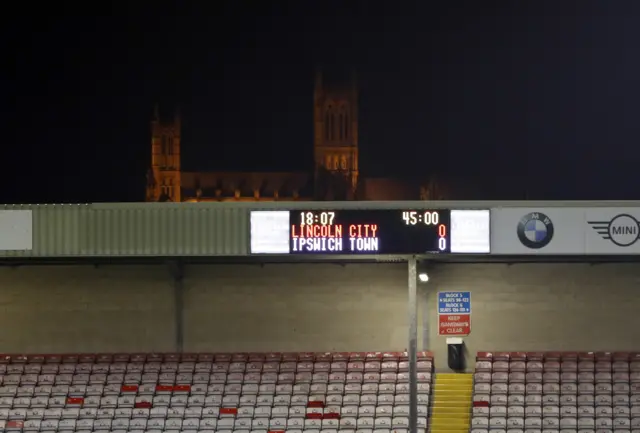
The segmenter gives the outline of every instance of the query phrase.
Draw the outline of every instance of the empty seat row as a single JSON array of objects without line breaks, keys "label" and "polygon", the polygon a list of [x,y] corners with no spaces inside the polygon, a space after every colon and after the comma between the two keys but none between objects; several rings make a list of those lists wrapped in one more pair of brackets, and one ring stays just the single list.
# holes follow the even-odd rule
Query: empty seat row
[{"label": "empty seat row", "polygon": [[524,418],[522,417],[492,417],[474,417],[472,421],[472,428],[503,428],[507,427],[522,428],[552,428],[554,427],[562,429],[581,428],[620,428],[624,429],[635,428],[640,428],[640,418],[616,417],[531,417]]},{"label": "empty seat row", "polygon": [[490,429],[482,428],[473,428],[470,433],[547,433],[640,433],[640,429],[625,429],[597,428],[566,428],[560,429],[556,427],[550,428],[551,427],[541,428],[514,428],[512,427],[507,429],[503,428],[494,428]]},{"label": "empty seat row", "polygon": [[[133,401],[126,399],[116,399],[107,397],[101,398],[86,398],[81,404],[71,403],[63,403],[58,401],[50,402],[35,399],[31,401],[20,401],[0,407],[0,411],[7,409],[13,409],[42,408],[49,409],[83,407],[92,407],[109,408],[113,407],[124,408],[144,408],[149,406],[156,407],[231,407],[246,406],[251,407],[308,406],[321,400],[327,405],[363,406],[370,405],[399,405],[406,404],[409,394],[390,395],[382,395],[378,398],[374,395],[369,398],[364,398],[360,401],[348,399],[344,400],[338,396],[330,396],[323,398],[325,396],[312,396],[302,399],[281,399],[277,398],[263,399],[255,399],[237,398],[233,399],[195,398],[183,399],[173,398],[169,400],[158,397],[150,399],[137,399]],[[418,394],[418,401],[427,405],[429,401],[429,394]]]},{"label": "empty seat row", "polygon": [[[0,419],[46,419],[101,418],[108,418],[121,417],[130,418],[169,417],[190,418],[213,417],[219,418],[230,417],[312,417],[318,414],[336,414],[347,417],[368,416],[384,417],[389,416],[409,416],[409,407],[406,403],[397,405],[384,405],[342,406],[332,405],[311,407],[307,406],[241,406],[233,408],[215,407],[171,407],[163,406],[142,408],[138,407],[111,407],[95,408],[91,407],[75,408],[40,408],[0,409]],[[428,412],[428,406],[421,402],[418,406],[418,413],[426,416]]]},{"label": "empty seat row", "polygon": [[[5,409],[36,408],[55,408],[96,407],[107,408],[114,407],[125,408],[137,407],[141,408],[158,406],[167,407],[208,407],[269,406],[303,406],[326,405],[355,406],[398,405],[407,404],[409,397],[408,393],[394,394],[334,395],[310,395],[244,396],[220,396],[216,395],[208,396],[176,396],[172,397],[160,395],[154,396],[125,396],[119,397],[115,396],[76,398],[27,398],[5,399],[0,406],[0,413]],[[429,394],[418,394],[418,401],[422,404],[429,404]]]},{"label": "empty seat row", "polygon": [[[257,433],[284,432],[285,430],[276,430],[263,427],[254,429],[246,428],[224,429],[214,429],[202,425],[198,428],[191,427],[183,424],[182,429],[176,429],[169,427],[165,429],[160,429],[148,425],[146,429],[137,429],[130,425],[130,429],[120,429],[116,428],[108,429],[94,428],[94,433]],[[286,429],[286,433],[392,433],[409,433],[408,429],[394,428],[393,430],[389,429],[376,428],[375,430],[371,428],[358,428],[357,430],[352,427],[348,428],[322,428],[322,426],[315,426],[303,429],[299,427],[289,426]],[[24,423],[20,422],[10,422],[5,425],[5,431],[16,432],[25,431]],[[45,423],[39,431],[42,433],[56,433],[61,430],[47,428]],[[81,424],[73,430],[63,430],[68,431],[86,432],[91,430],[88,428],[83,428]],[[426,433],[426,428],[419,427],[416,433]],[[26,431],[38,431],[31,427],[27,424]],[[548,432],[551,433],[559,433],[557,432]],[[583,432],[586,433],[594,433],[592,432]],[[635,431],[632,433],[640,433]]]},{"label": "empty seat row", "polygon": [[[257,353],[142,353],[130,354],[126,353],[116,354],[70,354],[60,355],[54,354],[8,355],[0,355],[0,364],[76,364],[81,363],[114,364],[129,363],[148,364],[161,363],[166,364],[177,363],[218,362],[222,363],[239,362],[289,362],[293,361],[316,362],[350,361],[389,360],[408,360],[408,352],[380,352],[297,352],[281,353],[277,352]],[[432,360],[434,355],[430,352],[418,352],[416,357],[420,360]]]},{"label": "empty seat row", "polygon": [[[227,429],[219,429],[217,430],[200,425],[200,428],[192,428],[183,424],[182,429],[176,429],[170,428],[162,429],[147,427],[149,429],[138,429],[131,427],[128,429],[94,429],[94,433],[258,433],[281,432],[284,430],[271,430],[267,428],[251,429],[247,428]],[[286,433],[389,433],[409,433],[408,429],[378,429],[364,428],[360,429],[348,428],[349,429],[321,428],[315,427],[306,429],[290,427],[292,428],[286,428]],[[5,427],[6,431],[16,432],[24,430],[24,423],[13,422],[7,423]],[[54,429],[43,428],[39,431],[42,433],[55,433],[58,431]],[[67,430],[70,431],[91,431],[77,426],[75,430]],[[418,428],[416,433],[426,433],[426,428]],[[31,429],[27,425],[27,431],[37,431]],[[536,433],[542,432],[532,432]],[[553,433],[559,432],[549,432]],[[584,432],[588,433],[594,432]]]},{"label": "empty seat row", "polygon": [[[408,382],[409,378],[409,372],[399,372],[367,373],[353,372],[349,373],[255,373],[248,374],[236,373],[200,373],[196,374],[184,373],[106,374],[83,374],[11,375],[0,375],[0,385],[5,386],[28,385],[85,385],[108,384],[169,384],[240,384],[247,383],[252,384],[269,383],[385,383]],[[431,372],[418,372],[418,380],[423,381],[431,381]]]},{"label": "empty seat row", "polygon": [[[131,405],[144,402],[156,402],[162,405],[203,405],[210,401],[212,405],[225,405],[225,402],[239,402],[247,405],[298,404],[309,401],[342,402],[346,404],[353,404],[369,402],[385,402],[405,399],[409,392],[406,386],[385,388],[367,389],[356,388],[332,389],[315,388],[283,393],[228,393],[224,394],[214,393],[173,394],[156,392],[138,394],[134,393],[112,393],[85,395],[70,393],[66,395],[62,394],[51,396],[10,396],[0,397],[0,407],[26,407],[30,406],[49,407],[56,407],[93,404],[100,401],[102,405]],[[419,395],[429,395],[430,384],[423,384],[417,388]]]},{"label": "empty seat row", "polygon": [[607,395],[615,394],[632,395],[640,395],[640,383],[600,383],[596,384],[590,383],[564,383],[560,384],[556,383],[547,383],[543,384],[537,383],[519,383],[503,384],[505,383],[475,382],[473,391],[477,394],[484,394],[497,395],[501,394],[518,395],[537,395],[541,394],[552,395],[562,394]]},{"label": "empty seat row", "polygon": [[640,383],[640,372],[577,372],[563,372],[561,373],[553,371],[549,372],[509,372],[494,372],[492,373],[479,371],[474,374],[475,381],[481,383],[582,383]]},{"label": "empty seat row", "polygon": [[[319,403],[353,405],[368,405],[402,403],[406,401],[409,395],[406,391],[375,394],[261,394],[229,395],[176,395],[172,396],[160,394],[154,395],[95,396],[77,397],[73,396],[45,397],[6,397],[0,398],[0,408],[43,407],[130,407],[143,405],[166,406],[227,406],[231,405],[252,406],[294,406],[315,404]],[[418,399],[427,401],[430,393],[418,391]]]},{"label": "empty seat row", "polygon": [[482,416],[516,416],[535,417],[550,416],[555,417],[559,416],[576,417],[613,416],[640,417],[640,406],[628,407],[630,406],[599,406],[597,407],[589,406],[498,406],[494,405],[490,407],[479,407],[477,406],[473,408],[473,415]]},{"label": "empty seat row", "polygon": [[[360,390],[364,393],[384,393],[403,392],[408,389],[408,382],[404,380],[396,382],[370,383],[361,384],[357,382],[342,383],[338,382],[292,383],[284,383],[276,384],[272,383],[254,384],[197,384],[189,385],[149,384],[124,384],[64,385],[22,385],[18,386],[12,385],[0,386],[0,396],[16,396],[81,395],[157,394],[274,394],[345,393],[350,394],[349,390]],[[432,375],[418,375],[418,389],[429,390]]]},{"label": "empty seat row", "polygon": [[[210,389],[179,393],[172,393],[150,390],[140,390],[132,392],[123,392],[116,389],[107,389],[90,391],[76,390],[71,390],[66,394],[58,392],[52,393],[16,393],[0,397],[0,407],[36,405],[43,406],[63,406],[67,404],[87,403],[101,397],[106,401],[111,401],[117,398],[120,404],[128,404],[132,402],[147,401],[154,397],[160,402],[171,400],[176,403],[185,402],[187,398],[193,401],[201,401],[205,398],[212,401],[223,399],[231,400],[238,399],[242,402],[270,402],[277,401],[286,404],[310,400],[339,401],[343,400],[347,403],[355,404],[360,401],[385,401],[392,400],[394,395],[409,394],[408,383],[387,386],[375,387],[331,387],[316,386],[287,389],[266,390],[261,388],[257,393],[250,390],[219,392]],[[430,394],[431,385],[427,383],[419,383],[417,389],[419,394]],[[86,402],[76,402],[75,399],[86,399]]]},{"label": "empty seat row", "polygon": [[476,360],[476,372],[559,372],[640,372],[640,353],[620,352],[622,353],[594,352],[577,353],[573,352],[478,352]]},{"label": "empty seat row", "polygon": [[[101,364],[82,363],[78,364],[0,364],[0,374],[4,375],[41,374],[98,374],[153,373],[179,373],[183,374],[206,373],[306,373],[314,372],[319,373],[359,373],[399,372],[408,371],[409,362],[405,360],[374,360],[366,361],[302,362],[237,362],[225,363],[217,362],[179,363],[152,363],[148,364],[136,363]],[[424,359],[417,362],[417,371],[431,371],[431,360]]]},{"label": "empty seat row", "polygon": [[[216,432],[245,430],[287,431],[291,429],[318,430],[383,430],[398,429],[405,430],[409,427],[408,418],[362,418],[345,420],[331,419],[274,419],[235,420],[197,419],[137,419],[71,420],[37,420],[0,422],[0,428],[7,431],[63,431],[128,430],[156,429],[163,430],[185,430],[196,431],[200,429],[211,429]],[[418,425],[420,430],[426,429],[427,425],[426,418],[418,417]]]},{"label": "empty seat row", "polygon": [[516,394],[497,394],[475,393],[473,397],[473,401],[475,405],[516,405],[514,406],[542,405],[559,406],[557,405],[580,406],[587,405],[591,406],[598,405],[604,406],[621,405],[633,406],[640,405],[640,394],[572,394],[546,394],[542,393],[528,394],[514,393]]},{"label": "empty seat row", "polygon": [[[369,417],[344,417],[340,418],[324,417],[315,418],[293,417],[281,417],[277,418],[273,417],[264,417],[254,418],[250,417],[236,418],[214,418],[216,417],[190,418],[168,417],[166,418],[154,417],[144,418],[128,418],[124,417],[106,418],[40,418],[5,420],[0,420],[0,423],[45,421],[53,423],[58,422],[70,423],[74,421],[81,424],[86,424],[93,421],[104,424],[132,422],[140,423],[153,422],[158,420],[175,421],[187,420],[191,423],[207,424],[209,426],[226,426],[230,427],[242,425],[243,426],[254,424],[262,425],[275,424],[282,426],[312,426],[324,424],[356,427],[357,426],[365,427],[384,424],[400,426],[397,428],[402,428],[408,425],[408,418],[405,414],[401,416]],[[419,418],[426,420],[426,415],[419,415]]]}]

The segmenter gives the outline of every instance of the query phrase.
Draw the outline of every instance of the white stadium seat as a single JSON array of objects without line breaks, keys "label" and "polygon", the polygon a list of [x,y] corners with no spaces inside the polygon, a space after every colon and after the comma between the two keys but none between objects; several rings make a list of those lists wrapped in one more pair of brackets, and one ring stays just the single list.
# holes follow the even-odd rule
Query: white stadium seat
[{"label": "white stadium seat", "polygon": [[478,352],[474,384],[472,423],[471,433],[494,433],[504,430],[508,433],[640,433],[640,353],[621,353],[499,352]]},{"label": "white stadium seat", "polygon": [[[368,352],[364,353],[167,354],[77,355],[53,356],[3,356],[0,360],[0,431],[15,432],[176,433],[264,433],[276,431],[297,433],[407,433],[409,426],[409,368],[406,352]],[[421,352],[418,361],[419,428],[422,433],[427,430],[433,367],[432,354]]]}]

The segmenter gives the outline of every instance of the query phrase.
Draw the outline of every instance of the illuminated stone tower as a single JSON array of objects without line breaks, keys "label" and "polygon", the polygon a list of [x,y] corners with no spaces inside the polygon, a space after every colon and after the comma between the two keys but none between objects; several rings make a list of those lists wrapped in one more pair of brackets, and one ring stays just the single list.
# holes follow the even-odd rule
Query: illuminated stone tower
[{"label": "illuminated stone tower", "polygon": [[181,128],[181,117],[177,111],[172,122],[165,122],[161,121],[159,110],[156,105],[151,126],[151,168],[149,172],[146,197],[146,201],[166,201],[181,202],[180,148]]},{"label": "illuminated stone tower", "polygon": [[322,73],[318,72],[316,76],[314,96],[314,152],[316,172],[316,178],[319,169],[324,168],[330,173],[345,177],[350,187],[349,196],[354,197],[358,181],[358,94],[356,77],[354,72],[348,84],[324,82]]}]

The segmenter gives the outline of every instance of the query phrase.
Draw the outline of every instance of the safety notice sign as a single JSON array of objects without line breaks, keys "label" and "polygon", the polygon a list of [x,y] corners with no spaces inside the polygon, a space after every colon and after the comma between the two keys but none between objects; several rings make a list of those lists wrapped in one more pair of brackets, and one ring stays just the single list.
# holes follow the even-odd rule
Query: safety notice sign
[{"label": "safety notice sign", "polygon": [[439,325],[439,335],[454,336],[464,336],[469,334],[471,329],[470,322],[470,314],[466,314],[462,315],[438,315]]},{"label": "safety notice sign", "polygon": [[471,328],[471,296],[470,292],[438,292],[438,331],[439,335],[448,336],[465,336],[470,334]]}]

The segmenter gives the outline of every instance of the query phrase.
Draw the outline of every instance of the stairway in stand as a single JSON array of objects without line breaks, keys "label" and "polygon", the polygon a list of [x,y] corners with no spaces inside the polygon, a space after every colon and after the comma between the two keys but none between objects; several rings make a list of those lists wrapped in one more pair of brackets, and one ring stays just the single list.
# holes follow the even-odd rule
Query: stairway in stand
[{"label": "stairway in stand", "polygon": [[470,428],[471,409],[473,386],[473,374],[437,373],[435,377],[432,399],[430,423],[430,433],[468,433]]}]

